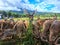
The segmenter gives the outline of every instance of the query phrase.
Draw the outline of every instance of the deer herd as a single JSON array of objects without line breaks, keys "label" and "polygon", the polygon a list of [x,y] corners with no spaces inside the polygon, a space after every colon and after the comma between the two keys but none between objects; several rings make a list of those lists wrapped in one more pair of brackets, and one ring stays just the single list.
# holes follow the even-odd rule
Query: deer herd
[{"label": "deer herd", "polygon": [[[44,45],[42,43],[46,42],[47,43],[50,45],[58,45],[58,44],[60,37],[60,33],[59,35],[60,31],[60,20],[57,20],[55,16],[53,19],[42,19],[38,18],[37,20],[33,20],[30,22],[26,20],[20,20],[15,22],[13,19],[9,20],[0,20],[0,40],[5,40],[14,38],[12,37],[14,36],[18,36],[20,38],[26,34],[24,33],[27,33],[28,28],[31,22],[32,24],[32,32],[33,38],[41,42],[41,45]],[[34,13],[33,12],[33,14],[34,14]],[[30,17],[29,16],[29,18],[30,18]]]}]

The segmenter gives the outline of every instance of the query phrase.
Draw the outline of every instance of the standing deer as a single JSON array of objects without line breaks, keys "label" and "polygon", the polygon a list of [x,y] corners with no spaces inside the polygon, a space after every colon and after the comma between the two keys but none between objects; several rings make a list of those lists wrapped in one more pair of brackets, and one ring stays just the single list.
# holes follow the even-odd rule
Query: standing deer
[{"label": "standing deer", "polygon": [[25,10],[27,16],[29,17],[31,23],[33,21],[34,15],[36,12],[36,10],[31,14],[26,11],[28,10]]}]

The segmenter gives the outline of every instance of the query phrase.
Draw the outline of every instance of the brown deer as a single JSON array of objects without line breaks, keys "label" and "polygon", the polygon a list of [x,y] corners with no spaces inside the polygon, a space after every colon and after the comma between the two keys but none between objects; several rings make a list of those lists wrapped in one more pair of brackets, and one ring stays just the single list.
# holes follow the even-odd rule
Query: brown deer
[{"label": "brown deer", "polygon": [[35,14],[37,10],[35,10],[32,14],[28,13],[26,9],[25,9],[24,13],[25,11],[28,18],[29,17],[31,23],[33,21],[34,15]]}]

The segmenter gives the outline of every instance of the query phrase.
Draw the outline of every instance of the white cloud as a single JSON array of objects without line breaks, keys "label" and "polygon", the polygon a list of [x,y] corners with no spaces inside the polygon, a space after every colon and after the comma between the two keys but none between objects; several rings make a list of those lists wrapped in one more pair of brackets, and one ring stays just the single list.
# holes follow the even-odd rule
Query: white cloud
[{"label": "white cloud", "polygon": [[[38,4],[36,7],[38,11],[47,12],[60,12],[60,5],[59,7],[60,3],[60,2],[56,0],[46,0],[43,2]],[[51,10],[46,9],[46,7],[47,7],[51,4],[55,6],[56,7],[51,8]]]},{"label": "white cloud", "polygon": [[[29,0],[23,0],[25,3],[21,2],[22,0],[0,0],[0,10],[16,10],[20,11],[19,7],[20,8],[24,8],[23,9],[25,8],[31,10],[33,10],[37,9],[37,11],[41,12],[39,11],[44,12],[60,12],[60,1],[56,0],[43,0],[43,2],[41,2],[39,1],[41,0],[35,0],[36,2],[40,2],[41,3],[35,4],[30,4]],[[47,7],[49,7],[51,3],[52,5],[56,6],[52,8],[50,6],[51,9],[49,11]],[[18,7],[18,8],[17,9],[17,7]]]},{"label": "white cloud", "polygon": [[21,10],[15,7],[14,7],[8,6],[10,7],[3,7],[5,8],[0,7],[0,10],[14,10],[21,11]]},{"label": "white cloud", "polygon": [[[15,5],[16,3],[20,1],[13,0],[11,1],[11,0],[6,0],[6,2],[3,2],[3,0],[0,0],[0,10],[17,10],[17,11],[22,11],[15,6],[11,6],[11,5]],[[12,4],[10,5],[10,4]],[[5,1],[5,0],[4,0]]]},{"label": "white cloud", "polygon": [[0,0],[0,6],[4,6],[4,4],[2,0]]}]

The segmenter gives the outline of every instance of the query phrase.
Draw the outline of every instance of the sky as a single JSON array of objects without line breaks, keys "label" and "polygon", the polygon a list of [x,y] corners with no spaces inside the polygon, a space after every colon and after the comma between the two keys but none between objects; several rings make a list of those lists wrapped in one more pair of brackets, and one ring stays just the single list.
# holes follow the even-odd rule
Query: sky
[{"label": "sky", "polygon": [[60,0],[0,0],[0,10],[12,10],[21,11],[21,7],[23,9],[33,10],[31,11],[36,10],[39,12],[55,12],[60,13]]}]

